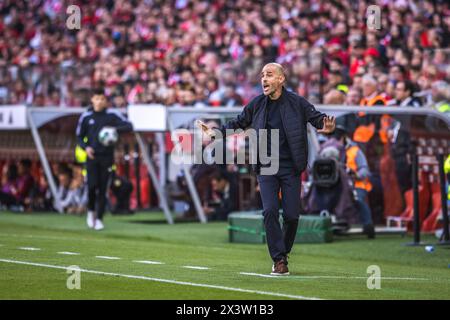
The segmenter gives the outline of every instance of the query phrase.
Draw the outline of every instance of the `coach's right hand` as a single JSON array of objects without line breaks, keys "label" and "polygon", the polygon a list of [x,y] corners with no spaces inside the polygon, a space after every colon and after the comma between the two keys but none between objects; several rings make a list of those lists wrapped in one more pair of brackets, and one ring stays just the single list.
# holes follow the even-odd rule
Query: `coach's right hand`
[{"label": "coach's right hand", "polygon": [[86,150],[85,150],[89,159],[93,159],[96,157],[94,156],[95,152],[94,149],[91,147],[87,147]]}]

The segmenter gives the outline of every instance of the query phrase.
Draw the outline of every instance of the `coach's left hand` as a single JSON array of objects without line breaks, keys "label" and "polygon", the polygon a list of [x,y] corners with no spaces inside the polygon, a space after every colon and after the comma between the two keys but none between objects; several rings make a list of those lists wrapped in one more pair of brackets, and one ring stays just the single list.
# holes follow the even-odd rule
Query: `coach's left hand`
[{"label": "coach's left hand", "polygon": [[336,122],[335,117],[329,116],[325,116],[323,119],[323,125],[322,129],[321,129],[316,132],[320,133],[329,134],[334,132],[336,126]]}]

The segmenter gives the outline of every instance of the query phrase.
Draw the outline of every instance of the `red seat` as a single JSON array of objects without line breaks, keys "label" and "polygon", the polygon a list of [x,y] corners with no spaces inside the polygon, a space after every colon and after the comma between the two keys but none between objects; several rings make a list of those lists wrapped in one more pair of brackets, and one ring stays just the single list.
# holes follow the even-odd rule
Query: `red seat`
[{"label": "red seat", "polygon": [[[151,205],[151,199],[150,194],[152,186],[150,180],[145,164],[140,164],[140,179],[139,183],[140,189],[140,201],[142,208],[149,208]],[[134,165],[130,165],[130,180],[133,185],[133,190],[131,196],[130,202],[130,206],[132,209],[136,209],[138,204],[137,197],[137,189],[136,178],[134,172]]]},{"label": "red seat", "polygon": [[[406,226],[408,229],[408,231],[412,231],[413,227],[414,209],[413,192],[412,188],[404,193],[404,197],[406,206],[405,210],[402,212],[400,216],[391,216],[387,217],[387,226],[391,226],[392,222],[395,222],[397,226]],[[421,223],[424,221],[428,211],[430,199],[430,188],[428,180],[428,176],[426,172],[422,172],[420,176],[419,193],[419,218]]]},{"label": "red seat", "polygon": [[436,182],[431,185],[431,199],[432,209],[430,214],[424,221],[422,225],[422,232],[427,232],[432,233],[437,229],[442,227],[442,223],[439,222],[438,219],[442,212],[440,183]]},{"label": "red seat", "polygon": [[383,217],[393,216],[397,216],[401,215],[404,208],[404,203],[398,181],[396,173],[396,169],[395,162],[390,154],[389,143],[384,145],[384,153],[380,161],[380,172],[381,180],[383,188],[384,210]]},{"label": "red seat", "polygon": [[151,189],[149,176],[146,170],[145,165],[141,165],[140,172],[141,177],[140,182],[140,186],[141,192],[140,196],[141,204],[143,208],[148,208],[151,206],[150,197],[150,189]]}]

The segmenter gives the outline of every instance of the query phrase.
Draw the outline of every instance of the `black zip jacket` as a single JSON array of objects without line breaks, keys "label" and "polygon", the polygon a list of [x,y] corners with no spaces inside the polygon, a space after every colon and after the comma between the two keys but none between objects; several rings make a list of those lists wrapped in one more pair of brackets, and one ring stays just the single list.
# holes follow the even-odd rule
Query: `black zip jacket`
[{"label": "black zip jacket", "polygon": [[[106,126],[116,127],[118,133],[128,132],[133,130],[132,124],[125,117],[121,112],[115,109],[107,108],[100,112],[95,112],[93,108],[89,107],[80,117],[78,123],[76,131],[77,141],[80,146],[84,149],[91,146],[95,152],[95,157],[113,157],[114,153],[114,146],[109,146],[107,147],[101,144],[98,140],[98,136],[101,129]],[[85,141],[86,137],[88,141]]]},{"label": "black zip jacket", "polygon": [[[300,174],[307,166],[308,152],[307,129],[307,122],[311,123],[315,128],[320,129],[323,127],[323,119],[326,115],[316,110],[315,107],[304,98],[283,88],[279,103],[282,122],[286,135],[287,140],[291,153],[295,168]],[[220,129],[225,138],[226,129],[246,129],[251,128],[255,129],[259,137],[259,130],[266,128],[266,108],[269,97],[262,94],[253,99],[236,118],[231,120],[224,125]],[[258,174],[260,167],[260,163],[252,166],[253,171]]]}]

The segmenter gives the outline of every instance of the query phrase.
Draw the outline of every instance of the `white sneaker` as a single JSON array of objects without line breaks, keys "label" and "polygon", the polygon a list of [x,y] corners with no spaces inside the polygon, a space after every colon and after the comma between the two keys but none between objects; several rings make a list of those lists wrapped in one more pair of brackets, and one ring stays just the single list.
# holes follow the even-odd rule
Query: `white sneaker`
[{"label": "white sneaker", "polygon": [[88,211],[87,214],[87,224],[89,228],[94,228],[95,219],[94,212],[92,211]]},{"label": "white sneaker", "polygon": [[104,228],[104,226],[101,220],[100,219],[96,219],[95,222],[94,229],[98,231],[101,230],[105,229]]}]

